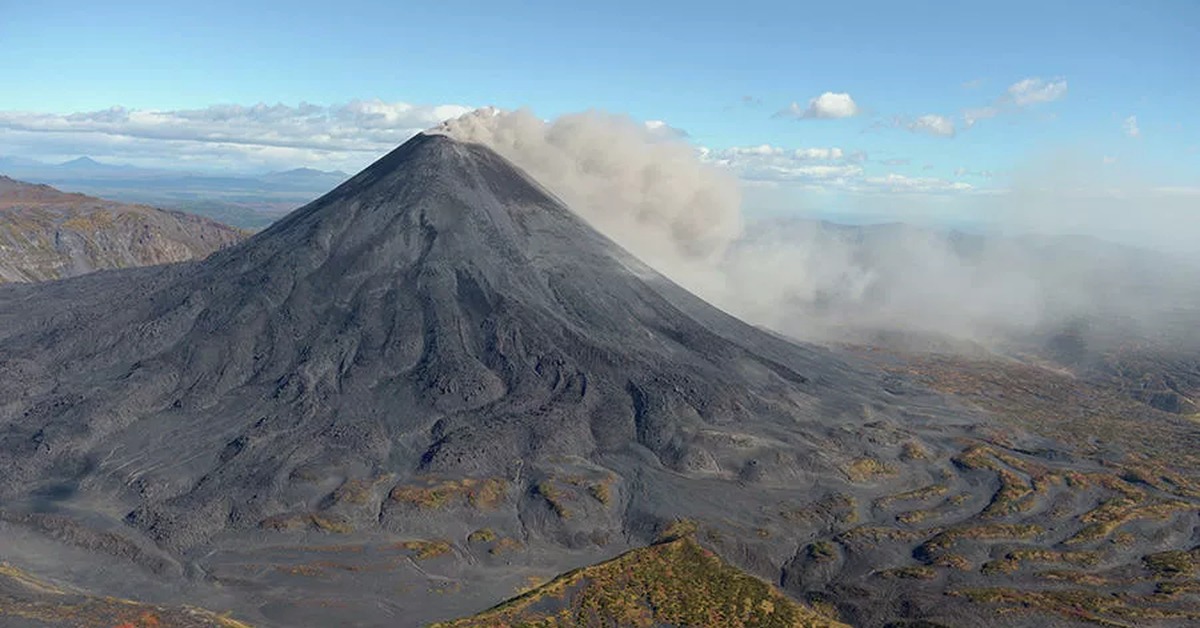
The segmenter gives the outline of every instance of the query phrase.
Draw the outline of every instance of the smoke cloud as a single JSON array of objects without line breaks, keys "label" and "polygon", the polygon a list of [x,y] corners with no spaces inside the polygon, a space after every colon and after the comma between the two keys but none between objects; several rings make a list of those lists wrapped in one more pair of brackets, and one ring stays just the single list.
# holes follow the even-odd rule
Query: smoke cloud
[{"label": "smoke cloud", "polygon": [[568,115],[546,123],[525,109],[507,113],[484,108],[442,124],[439,130],[456,138],[489,146],[523,169],[556,194],[594,226],[652,266],[678,280],[700,270],[705,275],[718,266],[728,247],[742,235],[741,200],[737,181],[729,172],[701,162],[693,148],[661,124],[641,124],[628,117],[595,112]]},{"label": "smoke cloud", "polygon": [[745,320],[794,337],[814,341],[864,341],[889,332],[993,344],[1071,324],[1084,316],[1143,325],[1159,324],[1199,283],[1194,268],[1150,251],[1112,244],[1090,237],[1056,236],[1140,227],[1138,241],[1155,247],[1173,236],[1193,242],[1200,229],[1191,199],[1126,184],[1127,196],[1109,194],[1112,174],[1059,156],[1017,175],[1008,194],[964,195],[956,211],[990,218],[991,233],[972,235],[899,224],[852,227],[796,218],[751,221],[743,213],[739,183],[729,169],[660,124],[641,124],[628,117],[597,112],[572,114],[547,122],[526,111],[504,112],[479,110],[442,124],[436,131],[489,146],[528,172],[598,229],[663,274],[712,303]]}]

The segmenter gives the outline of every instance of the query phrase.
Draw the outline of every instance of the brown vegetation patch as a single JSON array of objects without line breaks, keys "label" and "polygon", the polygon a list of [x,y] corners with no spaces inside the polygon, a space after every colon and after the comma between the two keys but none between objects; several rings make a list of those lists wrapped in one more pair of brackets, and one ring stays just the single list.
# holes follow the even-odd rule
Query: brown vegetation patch
[{"label": "brown vegetation patch", "polygon": [[535,494],[541,496],[546,502],[553,512],[561,519],[566,520],[570,519],[572,513],[565,503],[568,497],[566,492],[555,485],[553,481],[548,478],[537,483],[534,489]]},{"label": "brown vegetation patch", "polygon": [[1176,619],[1193,620],[1200,619],[1200,609],[1155,606],[1152,600],[1130,595],[1106,594],[1088,590],[1042,590],[1030,591],[997,587],[987,588],[963,589],[949,592],[949,594],[964,597],[974,602],[999,605],[1010,611],[1025,609],[1031,609],[1055,614],[1075,620],[1110,626],[1123,626],[1138,625],[1145,622]]},{"label": "brown vegetation patch", "polygon": [[938,497],[944,496],[949,490],[947,486],[943,484],[935,484],[904,492],[897,494],[881,497],[875,500],[874,505],[879,508],[886,509],[892,506],[898,502],[905,502],[926,501]]},{"label": "brown vegetation patch", "polygon": [[483,510],[494,510],[507,498],[509,482],[501,478],[491,477],[487,478],[468,478],[440,481],[427,477],[422,485],[398,485],[391,490],[390,498],[394,501],[423,509],[438,509],[456,505],[466,505]]},{"label": "brown vegetation patch", "polygon": [[606,506],[610,504],[611,500],[611,491],[607,483],[594,483],[587,488],[590,495],[602,504]]},{"label": "brown vegetation patch", "polygon": [[1119,497],[1107,501],[1081,517],[1080,521],[1087,525],[1066,541],[1067,544],[1078,544],[1101,540],[1108,537],[1119,527],[1134,520],[1147,519],[1167,519],[1180,512],[1194,511],[1197,507],[1187,502],[1172,500],[1139,502],[1126,497]]},{"label": "brown vegetation patch", "polygon": [[278,531],[287,531],[307,529],[313,529],[328,533],[341,534],[347,534],[353,532],[354,528],[352,524],[339,515],[328,513],[294,513],[275,515],[267,518],[260,522],[259,526],[264,529]]},{"label": "brown vegetation patch", "polygon": [[937,577],[937,573],[935,569],[929,566],[908,566],[904,567],[883,570],[876,573],[881,577],[892,579],[927,580],[932,580]]},{"label": "brown vegetation patch", "polygon": [[785,519],[798,522],[826,521],[842,525],[849,525],[858,521],[858,502],[854,497],[841,493],[832,493],[824,496],[820,499],[798,508],[787,508],[778,513]]},{"label": "brown vegetation patch", "polygon": [[864,457],[852,461],[843,471],[851,481],[857,483],[868,483],[883,477],[887,477],[895,475],[896,471],[885,463],[874,458]]},{"label": "brown vegetation patch", "polygon": [[839,542],[856,543],[865,543],[874,545],[884,542],[909,542],[919,540],[937,531],[926,531],[867,525],[862,525],[843,532],[836,537]]},{"label": "brown vegetation patch", "polygon": [[909,441],[904,443],[900,455],[901,460],[908,461],[926,460],[931,457],[925,448],[921,444],[914,441]]},{"label": "brown vegetation patch", "polygon": [[1143,562],[1148,569],[1160,577],[1190,577],[1200,572],[1200,546],[1189,551],[1177,550],[1154,553],[1143,557]]},{"label": "brown vegetation patch", "polygon": [[1040,526],[1029,524],[984,524],[979,525],[955,527],[942,531],[918,548],[918,553],[931,557],[943,550],[948,549],[961,541],[968,540],[978,540],[982,541],[1027,539],[1035,537],[1044,531]]},{"label": "brown vegetation patch", "polygon": [[449,541],[440,539],[434,540],[411,540],[399,542],[394,545],[395,548],[413,552],[413,558],[420,560],[426,560],[446,555],[452,552],[452,547]]},{"label": "brown vegetation patch", "polygon": [[468,542],[473,543],[488,543],[493,541],[497,538],[495,532],[488,528],[483,528],[471,532],[468,536]]},{"label": "brown vegetation patch", "polygon": [[935,557],[929,564],[932,566],[958,570],[961,571],[969,571],[973,568],[970,561],[960,554],[950,553],[944,553]]},{"label": "brown vegetation patch", "polygon": [[507,537],[500,537],[489,550],[489,554],[496,555],[501,555],[522,549],[523,545],[519,540]]},{"label": "brown vegetation patch", "polygon": [[336,489],[333,494],[333,502],[338,503],[343,503],[359,505],[368,504],[371,500],[375,486],[388,479],[388,475],[372,479],[349,479]]}]

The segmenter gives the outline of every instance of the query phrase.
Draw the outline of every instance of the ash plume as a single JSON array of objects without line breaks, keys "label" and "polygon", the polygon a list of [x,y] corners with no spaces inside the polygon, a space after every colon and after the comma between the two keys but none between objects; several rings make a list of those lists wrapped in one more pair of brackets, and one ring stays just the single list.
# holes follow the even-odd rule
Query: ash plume
[{"label": "ash plume", "polygon": [[[849,227],[798,218],[754,220],[744,211],[738,183],[729,171],[706,162],[682,134],[663,133],[662,124],[642,124],[627,116],[591,111],[544,121],[527,110],[508,112],[484,108],[445,123],[435,131],[489,146],[531,174],[603,233],[679,284],[734,315],[791,336],[812,341],[862,341],[880,333],[929,334],[989,345],[1074,324],[1082,317],[1103,318],[1149,333],[1189,302],[1195,269],[1186,261],[1144,249],[1180,247],[1200,231],[1187,195],[1160,194],[1128,177],[1120,181],[1126,196],[1109,194],[1114,178],[1074,157],[1057,155],[1017,173],[1007,193],[964,198],[955,209],[964,215],[986,217],[986,233],[968,234],[895,224]],[[1117,238],[1133,233],[1144,250],[1093,238]],[[897,221],[914,212],[912,207],[897,206]]]}]

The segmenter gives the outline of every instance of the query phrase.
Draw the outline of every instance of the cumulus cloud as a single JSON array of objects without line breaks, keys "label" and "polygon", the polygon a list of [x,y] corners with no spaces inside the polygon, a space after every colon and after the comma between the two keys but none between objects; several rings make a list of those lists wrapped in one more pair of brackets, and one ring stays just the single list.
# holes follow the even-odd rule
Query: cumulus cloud
[{"label": "cumulus cloud", "polygon": [[1047,81],[1037,77],[1023,79],[1013,84],[1006,90],[1006,97],[1019,107],[1025,107],[1030,105],[1055,101],[1066,95],[1068,87],[1066,79],[1055,79]]},{"label": "cumulus cloud", "polygon": [[153,158],[152,151],[157,145],[159,158],[168,163],[178,154],[217,155],[240,162],[272,162],[279,157],[295,160],[292,165],[309,165],[318,160],[348,167],[361,166],[425,128],[472,110],[462,105],[419,105],[378,100],[358,100],[328,107],[305,103],[297,105],[216,105],[199,109],[159,110],[118,107],[95,111],[58,114],[0,110],[0,147],[18,146],[35,148],[32,154],[51,154],[48,149],[74,145],[73,154],[94,152],[115,157]]},{"label": "cumulus cloud", "polygon": [[1130,115],[1122,122],[1122,129],[1125,135],[1131,138],[1138,138],[1141,134],[1136,115]]},{"label": "cumulus cloud", "polygon": [[789,117],[797,119],[836,119],[853,117],[860,113],[859,106],[848,93],[825,92],[820,95],[809,100],[807,106],[802,107],[799,103],[793,102],[785,109],[777,113],[777,117]]},{"label": "cumulus cloud", "polygon": [[955,123],[952,120],[944,116],[933,114],[928,114],[919,117],[907,124],[908,129],[914,132],[926,134],[941,137],[954,137],[956,133]]}]

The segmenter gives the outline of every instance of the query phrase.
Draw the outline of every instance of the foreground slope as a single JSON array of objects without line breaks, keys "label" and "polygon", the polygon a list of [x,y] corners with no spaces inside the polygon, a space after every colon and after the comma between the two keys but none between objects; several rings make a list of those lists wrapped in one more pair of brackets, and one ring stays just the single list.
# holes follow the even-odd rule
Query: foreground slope
[{"label": "foreground slope", "polygon": [[77,194],[69,194],[44,185],[27,184],[0,175],[0,282],[22,282],[58,279],[98,270],[150,265],[204,258],[216,250],[233,245],[246,237],[243,232],[202,217],[144,206],[119,203]]},{"label": "foreground slope", "polygon": [[197,608],[153,606],[129,600],[98,596],[41,580],[11,565],[0,563],[0,625],[16,628],[31,628],[69,625],[81,628],[218,628],[249,628],[244,624],[228,617]]},{"label": "foreground slope", "polygon": [[[742,323],[681,290],[607,240],[492,150],[439,136],[419,135],[320,199],[241,244],[200,262],[96,274],[38,286],[14,284],[0,293],[0,558],[109,594],[233,610],[246,621],[268,625],[416,625],[489,609],[529,583],[646,546],[680,517],[697,522],[697,540],[737,567],[780,584],[788,595],[834,604],[847,622],[871,627],[906,618],[955,624],[994,618],[985,598],[969,596],[998,581],[1045,587],[1037,571],[984,569],[992,560],[1034,552],[1093,551],[1104,569],[1141,569],[1141,556],[1191,548],[1197,501],[1187,485],[1160,480],[1134,486],[1117,461],[1074,455],[1057,442],[988,420],[988,408],[970,407],[845,352],[798,345]],[[1189,620],[1193,594],[1184,591],[1160,615],[1168,621]],[[1075,559],[1075,554],[1035,554],[1044,560]],[[1109,543],[1128,531],[1135,543]]]},{"label": "foreground slope", "polygon": [[664,540],[649,547],[631,551],[607,562],[573,571],[474,617],[440,624],[434,628],[476,628],[520,625],[557,626],[587,626],[605,624],[644,626],[702,626],[806,628],[847,628],[842,624],[806,608],[783,595],[768,584],[731,567],[687,537]]}]

